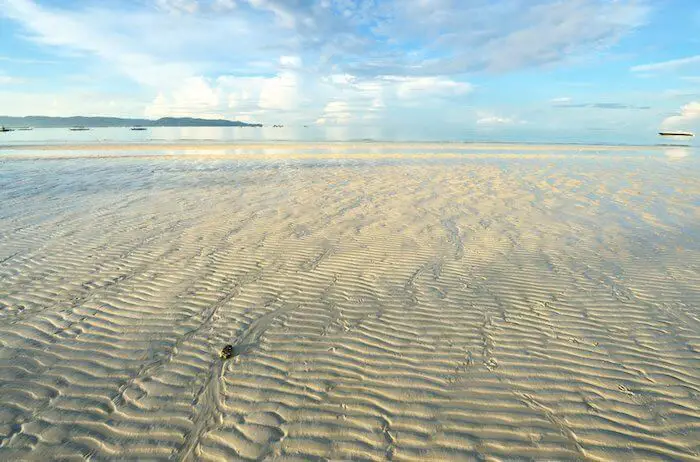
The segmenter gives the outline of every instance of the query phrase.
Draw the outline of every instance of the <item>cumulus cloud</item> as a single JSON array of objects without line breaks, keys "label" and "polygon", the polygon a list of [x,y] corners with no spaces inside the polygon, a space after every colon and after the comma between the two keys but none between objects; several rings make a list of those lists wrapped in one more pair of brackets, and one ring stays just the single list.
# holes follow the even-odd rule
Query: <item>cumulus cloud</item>
[{"label": "cumulus cloud", "polygon": [[174,90],[171,94],[167,95],[162,91],[158,94],[151,105],[147,106],[144,114],[149,117],[157,118],[169,116],[182,116],[195,115],[208,117],[218,115],[220,102],[222,97],[221,92],[216,89],[203,77],[192,77],[184,80],[182,85]]},{"label": "cumulus cloud", "polygon": [[[60,3],[36,0],[4,0],[0,15],[18,24],[24,37],[61,58],[68,55],[85,69],[110,79],[127,79],[143,90],[145,112],[150,115],[187,115],[308,121],[332,124],[372,120],[411,109],[418,118],[430,104],[436,112],[447,114],[452,106],[461,108],[475,90],[465,72],[508,72],[543,65],[553,65],[615,44],[622,36],[644,23],[649,11],[649,0],[531,0],[504,0],[497,2],[482,0],[189,0],[141,0],[137,2],[79,2],[67,8]],[[512,119],[495,116],[479,117],[489,123],[506,123]]]},{"label": "cumulus cloud", "polygon": [[440,76],[420,77],[387,75],[374,77],[360,76],[346,74],[333,74],[323,79],[322,93],[330,95],[330,101],[324,108],[321,115],[315,123],[329,125],[343,125],[351,122],[355,124],[369,123],[378,119],[401,115],[425,113],[426,109],[437,104],[446,109],[452,105],[457,105],[474,90],[470,83]]},{"label": "cumulus cloud", "polygon": [[168,92],[160,92],[154,100],[146,109],[146,116],[153,117],[195,115],[202,117],[221,117],[234,112],[238,118],[252,119],[255,115],[262,118],[271,117],[285,117],[294,116],[296,111],[301,108],[306,100],[303,89],[305,85],[304,79],[300,69],[302,62],[300,58],[295,56],[283,56],[279,58],[278,74],[268,77],[242,77],[226,75],[211,79],[200,76],[184,79],[181,85]]},{"label": "cumulus cloud", "polygon": [[315,121],[317,125],[325,125],[329,124],[334,125],[345,125],[351,122],[353,118],[353,113],[347,101],[331,101],[324,106],[323,115]]},{"label": "cumulus cloud", "polygon": [[396,83],[396,94],[401,99],[408,99],[423,96],[431,96],[448,97],[456,95],[463,95],[471,92],[473,88],[471,84],[464,82],[459,82],[448,78],[432,76],[430,77],[402,77],[388,76],[386,80]]},{"label": "cumulus cloud", "polygon": [[690,128],[696,126],[700,126],[700,101],[694,101],[696,102],[691,102],[683,106],[678,114],[666,118],[662,123],[662,127],[667,129]]},{"label": "cumulus cloud", "polygon": [[476,124],[482,126],[512,125],[525,123],[522,121],[515,117],[505,117],[489,113],[478,112],[477,117]]},{"label": "cumulus cloud", "polygon": [[277,76],[264,80],[260,93],[259,106],[263,109],[292,110],[298,108],[303,98],[301,91],[301,79],[297,73],[289,71],[282,71]]},{"label": "cumulus cloud", "polygon": [[365,124],[377,120],[383,115],[386,108],[387,82],[379,79],[361,79],[349,74],[335,74],[323,79],[319,89],[330,98],[315,123],[319,125],[334,125]]}]

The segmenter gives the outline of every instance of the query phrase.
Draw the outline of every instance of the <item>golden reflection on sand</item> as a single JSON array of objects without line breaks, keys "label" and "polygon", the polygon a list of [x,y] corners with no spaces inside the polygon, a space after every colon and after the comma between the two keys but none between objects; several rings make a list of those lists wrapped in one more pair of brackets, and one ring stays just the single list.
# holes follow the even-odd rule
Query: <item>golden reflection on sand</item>
[{"label": "golden reflection on sand", "polygon": [[[283,460],[698,460],[700,448],[700,285],[698,227],[700,220],[700,182],[696,171],[679,163],[639,157],[632,168],[617,157],[568,157],[542,154],[467,156],[450,163],[339,164],[249,163],[216,154],[209,146],[195,158],[177,154],[157,162],[150,158],[60,159],[51,162],[2,159],[0,202],[0,458],[6,460],[92,458],[100,459]],[[231,343],[234,358],[222,361],[218,353]],[[68,148],[56,155],[74,157]]]}]

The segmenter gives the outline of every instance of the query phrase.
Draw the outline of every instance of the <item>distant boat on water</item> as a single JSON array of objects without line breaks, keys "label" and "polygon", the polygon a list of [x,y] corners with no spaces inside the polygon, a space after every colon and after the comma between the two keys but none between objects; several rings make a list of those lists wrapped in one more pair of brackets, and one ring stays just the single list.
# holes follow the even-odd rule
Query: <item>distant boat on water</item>
[{"label": "distant boat on water", "polygon": [[690,137],[694,137],[694,133],[681,131],[663,131],[658,133],[661,136],[673,136]]},{"label": "distant boat on water", "polygon": [[23,131],[29,131],[33,130],[33,127],[21,127],[16,130]]},{"label": "distant boat on water", "polygon": [[0,126],[0,132],[9,132],[13,131],[13,129],[7,128],[4,126]]},{"label": "distant boat on water", "polygon": [[90,130],[90,128],[82,126],[77,126],[79,127],[70,127],[69,130],[74,131],[86,131]]},{"label": "distant boat on water", "polygon": [[147,130],[147,127],[135,126],[133,128],[132,126],[130,130],[135,131],[143,131]]}]

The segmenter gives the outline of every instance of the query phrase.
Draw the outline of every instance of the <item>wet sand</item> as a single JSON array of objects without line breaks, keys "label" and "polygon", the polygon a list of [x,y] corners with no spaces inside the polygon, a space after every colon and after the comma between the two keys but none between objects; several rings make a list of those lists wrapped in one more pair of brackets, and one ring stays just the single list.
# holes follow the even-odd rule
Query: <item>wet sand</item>
[{"label": "wet sand", "polygon": [[649,146],[611,145],[526,144],[510,143],[466,143],[454,142],[436,143],[432,142],[414,143],[384,142],[324,142],[304,143],[283,141],[271,142],[189,142],[185,141],[163,142],[158,141],[144,142],[137,141],[129,143],[98,142],[77,144],[72,143],[34,144],[18,144],[1,146],[7,149],[44,152],[49,151],[117,151],[122,152],[138,150],[160,151],[169,149],[186,150],[253,150],[258,151],[283,150],[287,156],[310,149],[330,152],[337,150],[344,153],[354,150],[372,150],[384,154],[390,151],[405,153],[417,150],[428,150],[432,153],[455,150],[474,150],[478,152],[498,151],[512,149],[518,152],[537,151],[577,151],[581,152],[606,150],[636,152],[640,150],[655,149],[663,149],[665,145]]},{"label": "wet sand", "polygon": [[[0,167],[0,460],[94,459],[269,460],[699,460],[700,451],[700,170],[694,155],[640,155],[631,148],[618,155],[552,149],[437,155],[398,146],[312,154],[298,146],[220,154],[185,146],[136,158],[129,146],[105,156],[94,149],[62,149],[2,154]],[[235,357],[223,362],[217,354],[225,344],[233,344]]]}]

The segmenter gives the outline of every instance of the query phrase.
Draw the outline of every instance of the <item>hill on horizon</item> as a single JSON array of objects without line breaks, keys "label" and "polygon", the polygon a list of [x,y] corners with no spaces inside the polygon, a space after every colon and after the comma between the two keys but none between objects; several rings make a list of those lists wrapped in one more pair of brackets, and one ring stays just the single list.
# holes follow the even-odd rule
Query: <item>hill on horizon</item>
[{"label": "hill on horizon", "polygon": [[96,128],[105,127],[130,127],[134,126],[153,127],[262,127],[262,124],[249,123],[222,119],[207,119],[187,117],[166,117],[155,120],[148,119],[92,116],[53,117],[49,116],[26,116],[22,117],[0,116],[0,125],[11,128],[22,127],[51,128],[63,128],[81,126]]}]

